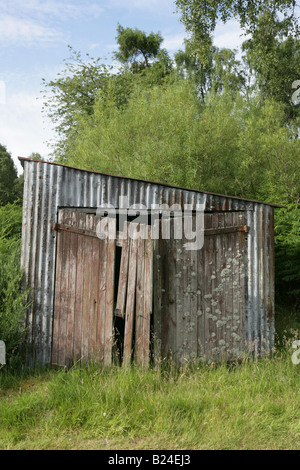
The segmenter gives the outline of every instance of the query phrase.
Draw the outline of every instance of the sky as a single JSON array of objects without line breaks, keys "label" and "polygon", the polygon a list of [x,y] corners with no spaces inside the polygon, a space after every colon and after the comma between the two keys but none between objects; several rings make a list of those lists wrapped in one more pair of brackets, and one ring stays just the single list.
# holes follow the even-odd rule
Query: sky
[{"label": "sky", "polygon": [[[179,49],[183,49],[183,42],[187,34],[178,14],[173,0],[5,0],[0,0],[0,144],[4,145],[12,156],[19,174],[23,172],[17,156],[27,157],[33,152],[39,152],[44,159],[48,159],[52,149],[46,144],[56,139],[52,123],[42,111],[43,101],[43,91],[42,78],[48,81],[56,79],[59,72],[64,69],[64,60],[70,56],[68,45],[84,54],[88,53],[92,57],[101,57],[105,63],[113,63],[113,53],[117,48],[115,36],[118,23],[125,27],[137,28],[147,32],[160,32],[164,40],[162,47],[166,49],[172,57]],[[241,32],[237,23],[231,20],[227,25],[220,24],[215,31],[214,42],[217,47],[238,48],[242,41]]]}]

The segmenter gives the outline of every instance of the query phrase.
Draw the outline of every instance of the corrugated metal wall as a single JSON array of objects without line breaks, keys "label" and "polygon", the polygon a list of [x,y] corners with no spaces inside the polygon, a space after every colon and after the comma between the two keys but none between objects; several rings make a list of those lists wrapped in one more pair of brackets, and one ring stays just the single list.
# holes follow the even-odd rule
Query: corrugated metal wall
[{"label": "corrugated metal wall", "polygon": [[44,162],[21,159],[24,167],[25,182],[24,189],[22,249],[21,265],[25,272],[25,285],[31,287],[30,301],[31,306],[26,319],[28,347],[27,364],[51,362],[52,327],[54,292],[55,256],[56,243],[52,228],[57,219],[58,207],[103,207],[108,204],[119,209],[119,196],[126,196],[129,206],[142,203],[148,210],[156,204],[180,205],[189,204],[193,210],[198,205],[205,205],[205,211],[228,211],[232,210],[245,211],[247,225],[251,228],[247,237],[246,308],[246,335],[249,342],[255,342],[255,353],[259,353],[263,345],[268,352],[273,346],[274,322],[274,258],[273,235],[273,213],[274,209],[271,205],[184,189],[148,182],[90,172]]},{"label": "corrugated metal wall", "polygon": [[246,211],[246,222],[250,229],[247,239],[247,261],[246,282],[247,288],[246,311],[246,331],[248,343],[252,345],[255,355],[269,353],[274,348],[274,326],[275,304],[274,279],[274,208],[263,204],[254,204],[253,211]]}]

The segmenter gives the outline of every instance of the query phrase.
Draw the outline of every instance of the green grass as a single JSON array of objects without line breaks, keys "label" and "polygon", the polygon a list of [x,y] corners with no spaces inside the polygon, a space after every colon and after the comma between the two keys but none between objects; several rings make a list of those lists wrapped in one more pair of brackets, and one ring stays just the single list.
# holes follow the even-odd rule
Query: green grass
[{"label": "green grass", "polygon": [[248,361],[230,368],[226,364],[214,365],[201,365],[178,370],[173,367],[164,367],[159,370],[150,369],[145,371],[136,368],[124,369],[115,367],[105,370],[92,366],[85,368],[76,367],[68,371],[64,370],[57,371],[46,369],[33,372],[24,372],[18,375],[0,371],[0,449],[190,449],[299,449],[300,427],[300,366],[292,364],[290,351],[267,360]]}]

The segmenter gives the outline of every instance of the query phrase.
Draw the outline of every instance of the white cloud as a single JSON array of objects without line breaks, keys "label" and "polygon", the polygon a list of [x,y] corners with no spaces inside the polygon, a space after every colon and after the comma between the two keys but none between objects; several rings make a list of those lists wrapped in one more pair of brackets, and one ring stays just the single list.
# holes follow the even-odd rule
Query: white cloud
[{"label": "white cloud", "polygon": [[122,8],[130,10],[134,9],[147,10],[151,10],[155,11],[159,13],[162,9],[167,10],[171,12],[175,11],[175,3],[171,0],[129,0],[123,1],[125,0],[109,0],[106,5],[111,8]]},{"label": "white cloud", "polygon": [[56,30],[48,27],[45,27],[29,19],[23,19],[8,15],[2,15],[0,18],[0,43],[9,44],[14,44],[19,43],[27,45],[31,45],[37,42],[40,44],[45,43],[61,41],[63,38],[63,34]]},{"label": "white cloud", "polygon": [[21,15],[33,15],[39,17],[55,17],[61,20],[72,19],[77,19],[86,16],[94,15],[92,16],[97,17],[103,12],[103,8],[97,3],[83,0],[79,2],[72,0],[14,0],[14,3],[9,0],[2,0],[0,8],[3,11],[7,13]]},{"label": "white cloud", "polygon": [[101,43],[99,42],[95,43],[90,43],[89,45],[89,49],[91,50],[98,49],[101,45]]},{"label": "white cloud", "polygon": [[6,146],[8,151],[10,152],[17,167],[19,173],[21,173],[22,169],[18,160],[18,156],[28,156],[33,152],[37,152],[41,154],[43,158],[47,158],[50,152],[46,142],[51,140],[54,136],[50,122],[44,122],[46,118],[42,114],[42,101],[37,99],[35,94],[21,91],[10,94],[6,92],[6,100],[5,104],[0,104],[0,143]]},{"label": "white cloud", "polygon": [[188,36],[184,33],[178,33],[180,34],[170,35],[166,35],[164,36],[164,40],[162,44],[162,48],[164,48],[168,50],[169,51],[176,51],[179,49],[184,49],[184,39]]},{"label": "white cloud", "polygon": [[66,41],[66,31],[62,28],[58,29],[59,21],[76,20],[80,18],[89,17],[97,18],[103,11],[99,4],[85,1],[77,2],[73,0],[15,0],[14,2],[6,0],[1,0],[0,7],[0,42],[5,45],[12,44],[23,44],[27,45],[51,43],[57,43],[62,41]]},{"label": "white cloud", "polygon": [[220,23],[218,24],[214,33],[214,43],[217,47],[222,48],[239,49],[242,43],[246,40],[246,36],[244,36],[243,31],[240,27],[239,23],[234,20],[230,20],[227,24]]}]

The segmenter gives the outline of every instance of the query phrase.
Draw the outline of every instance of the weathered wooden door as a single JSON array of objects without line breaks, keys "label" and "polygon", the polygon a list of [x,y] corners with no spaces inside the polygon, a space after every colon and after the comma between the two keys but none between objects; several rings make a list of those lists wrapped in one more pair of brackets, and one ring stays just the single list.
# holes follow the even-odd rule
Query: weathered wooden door
[{"label": "weathered wooden door", "polygon": [[[152,311],[152,246],[149,227],[138,224],[131,224],[131,238],[126,227],[126,233],[116,231],[117,218],[106,218],[112,238],[99,238],[97,228],[104,219],[94,215],[66,209],[59,211],[58,222],[54,227],[57,234],[57,244],[52,359],[53,364],[69,366],[75,362],[95,360],[107,366],[111,364],[114,339],[114,314],[124,320],[124,339],[123,364],[128,365],[133,356],[138,363],[144,366],[149,363],[150,341],[150,318]],[[116,245],[121,251],[119,272],[115,272],[116,266]],[[144,238],[137,236],[144,231]]]},{"label": "weathered wooden door", "polygon": [[153,244],[151,238],[151,227],[142,224],[130,223],[131,236],[128,236],[129,224],[125,224],[123,240],[118,240],[122,250],[115,312],[117,316],[124,319],[124,345],[122,362],[125,367],[134,359],[137,364],[143,367],[147,367],[150,359],[150,321],[152,312],[153,298],[153,292],[152,288],[153,280]]},{"label": "weathered wooden door", "polygon": [[154,330],[156,355],[164,357],[172,357],[176,363],[183,363],[197,359],[218,361],[222,358],[232,359],[238,357],[243,353],[245,345],[244,323],[245,307],[245,286],[244,241],[246,230],[243,212],[219,213],[205,214],[204,227],[204,245],[200,250],[188,251],[184,247],[188,239],[175,239],[173,225],[171,224],[171,239],[161,239],[156,246],[156,253],[154,257]]},{"label": "weathered wooden door", "polygon": [[[57,238],[56,272],[52,356],[52,364],[69,365],[79,360],[86,361],[93,359],[100,361],[107,366],[111,363],[113,338],[113,316],[115,253],[116,240],[112,239],[99,239],[96,235],[96,229],[100,219],[92,215],[69,210],[60,210],[56,226]],[[114,229],[115,219],[110,219],[111,228]]]}]

